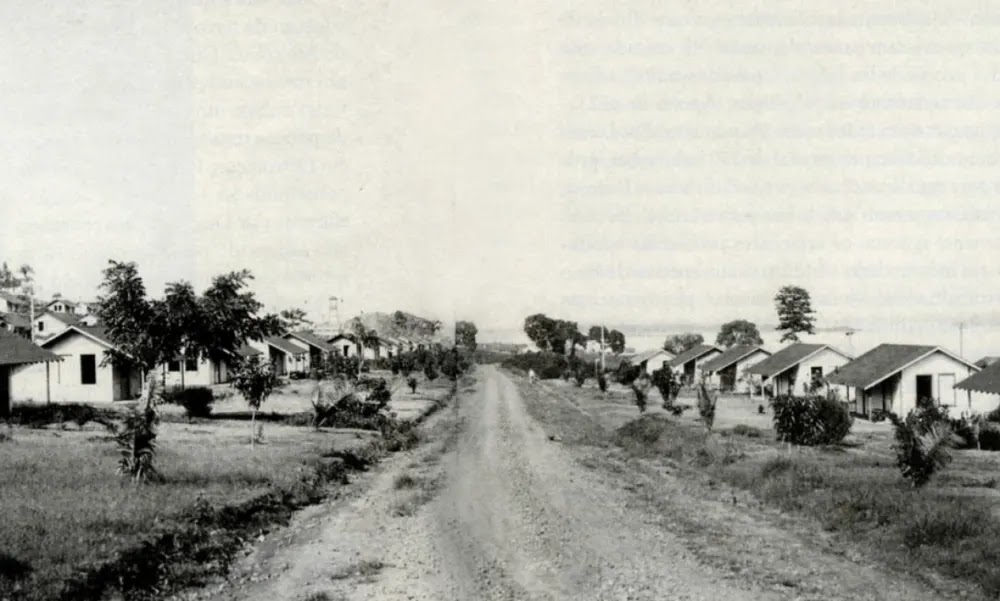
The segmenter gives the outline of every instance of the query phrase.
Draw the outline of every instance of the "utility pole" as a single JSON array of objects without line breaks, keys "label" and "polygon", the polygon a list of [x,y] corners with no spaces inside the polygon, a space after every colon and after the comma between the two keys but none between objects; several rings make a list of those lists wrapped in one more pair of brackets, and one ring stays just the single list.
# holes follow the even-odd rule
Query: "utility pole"
[{"label": "utility pole", "polygon": [[959,329],[960,345],[959,343],[960,350],[959,355],[964,357],[964,335],[965,323],[961,321],[958,325]]},{"label": "utility pole", "polygon": [[601,325],[601,339],[600,354],[601,368],[601,372],[603,375],[605,368],[605,326]]}]

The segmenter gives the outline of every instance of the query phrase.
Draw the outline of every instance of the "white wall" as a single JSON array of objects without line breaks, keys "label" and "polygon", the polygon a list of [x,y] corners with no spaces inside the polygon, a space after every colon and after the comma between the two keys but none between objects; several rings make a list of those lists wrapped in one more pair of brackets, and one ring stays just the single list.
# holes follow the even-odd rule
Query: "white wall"
[{"label": "white wall", "polygon": [[[807,394],[806,387],[811,381],[812,368],[817,367],[822,368],[823,377],[827,376],[837,368],[849,363],[850,359],[830,349],[826,348],[802,361],[798,365],[798,369],[793,369],[774,378],[775,395],[789,394],[802,395]],[[847,387],[840,385],[830,385],[829,388],[835,391],[841,399],[846,400],[847,396]]]},{"label": "white wall", "polygon": [[[51,402],[109,402],[115,400],[116,393],[113,369],[109,366],[102,366],[105,347],[86,337],[76,334],[70,334],[46,348],[64,359],[59,362],[49,363]],[[11,381],[11,398],[15,401],[31,400],[38,402],[46,402],[46,378],[45,363],[17,368],[13,371]],[[96,383],[92,385],[81,384],[80,357],[83,353],[95,355],[96,369]]]},{"label": "white wall", "polygon": [[658,354],[651,358],[646,363],[646,372],[650,374],[661,369],[663,365],[669,362],[672,358],[669,353],[664,352]]},{"label": "white wall", "polygon": [[[44,314],[35,318],[35,321],[32,325],[37,337],[41,339],[47,339],[64,330],[68,327],[64,322],[56,318],[50,314]],[[43,324],[43,329],[39,329],[39,323]]]},{"label": "white wall", "polygon": [[[223,383],[229,381],[229,370],[227,364],[224,360],[219,366],[220,370],[219,378],[215,378],[216,363],[206,358],[199,358],[196,371],[183,371],[183,383],[185,387],[196,386],[207,386],[218,383]],[[156,377],[161,379],[166,387],[170,388],[182,386],[181,371],[170,371],[168,364],[157,366]],[[186,369],[185,361],[180,361],[180,369]]]}]

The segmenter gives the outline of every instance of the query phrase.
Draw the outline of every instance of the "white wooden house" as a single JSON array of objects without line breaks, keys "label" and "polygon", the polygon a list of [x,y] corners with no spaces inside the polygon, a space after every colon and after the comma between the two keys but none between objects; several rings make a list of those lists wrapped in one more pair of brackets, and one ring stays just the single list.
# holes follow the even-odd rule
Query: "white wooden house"
[{"label": "white wooden house", "polygon": [[824,383],[821,391],[825,393],[832,389],[842,399],[846,398],[847,389],[843,386],[826,383],[826,376],[851,361],[850,356],[827,344],[794,343],[787,346],[766,359],[749,368],[749,373],[758,378],[765,388],[769,389],[772,396],[794,395],[801,396],[808,394],[812,388],[814,381]]},{"label": "white wooden house", "polygon": [[701,344],[693,347],[671,359],[669,363],[675,374],[688,384],[694,383],[700,375],[700,369],[703,364],[721,355],[722,349],[715,345],[709,345]]},{"label": "white wooden house", "polygon": [[142,386],[140,371],[124,366],[116,366],[105,362],[105,352],[115,347],[103,328],[72,325],[40,344],[41,348],[57,355],[61,360],[50,365],[48,370],[42,365],[33,365],[14,369],[11,378],[10,396],[16,401],[32,400],[36,401],[100,403],[135,399],[140,395]]},{"label": "white wooden house", "polygon": [[829,382],[847,387],[847,400],[858,414],[867,415],[876,410],[890,411],[904,417],[915,406],[918,399],[925,398],[955,409],[954,413],[987,411],[995,407],[997,401],[988,395],[961,389],[955,385],[981,370],[975,364],[939,346],[919,345],[881,344],[838,369],[828,376]]},{"label": "white wooden house", "polygon": [[707,386],[713,389],[742,393],[751,392],[750,376],[746,370],[767,358],[772,354],[758,345],[737,345],[727,349],[712,359],[701,364],[700,369],[701,376],[705,381]]}]

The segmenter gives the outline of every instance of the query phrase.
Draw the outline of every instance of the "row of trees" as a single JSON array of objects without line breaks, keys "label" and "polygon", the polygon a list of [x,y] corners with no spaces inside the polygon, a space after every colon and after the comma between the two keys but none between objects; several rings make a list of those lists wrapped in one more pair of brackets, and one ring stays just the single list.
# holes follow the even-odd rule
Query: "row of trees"
[{"label": "row of trees", "polygon": [[[775,306],[779,322],[777,330],[783,333],[780,341],[798,342],[800,334],[815,334],[815,312],[812,308],[810,294],[802,287],[789,285],[781,288],[775,297]],[[728,348],[739,345],[762,345],[763,340],[756,324],[744,319],[736,319],[722,325],[716,337],[715,344],[724,348]],[[698,333],[690,332],[668,336],[662,348],[674,354],[679,354],[705,342],[704,337]]]},{"label": "row of trees", "polygon": [[527,317],[524,322],[524,331],[528,337],[540,350],[563,354],[567,354],[567,345],[569,345],[568,355],[575,357],[577,345],[584,345],[589,341],[602,341],[602,335],[605,343],[616,355],[624,352],[626,341],[624,334],[617,330],[608,330],[605,326],[597,325],[591,327],[586,336],[580,331],[578,322],[548,317],[543,313],[537,313]]}]

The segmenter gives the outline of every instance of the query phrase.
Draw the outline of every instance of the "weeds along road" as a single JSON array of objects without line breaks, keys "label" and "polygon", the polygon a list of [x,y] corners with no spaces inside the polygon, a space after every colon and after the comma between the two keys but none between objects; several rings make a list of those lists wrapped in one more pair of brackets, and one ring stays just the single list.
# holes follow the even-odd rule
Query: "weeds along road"
[{"label": "weeds along road", "polygon": [[[211,596],[218,599],[447,600],[683,600],[802,599],[801,591],[757,584],[753,578],[734,577],[731,572],[699,562],[684,541],[626,497],[631,493],[577,461],[569,449],[552,440],[528,414],[512,379],[493,367],[480,367],[475,387],[464,390],[456,403],[431,418],[428,444],[391,458],[365,478],[348,498],[305,511],[291,526],[260,546],[236,567],[233,585],[221,587]],[[881,581],[873,570],[874,583],[854,582],[858,594],[842,595],[833,590],[816,598],[907,599],[926,598],[892,580]],[[727,528],[725,520],[704,527]],[[879,583],[891,588],[883,597]],[[787,555],[775,561],[795,561]]]}]

